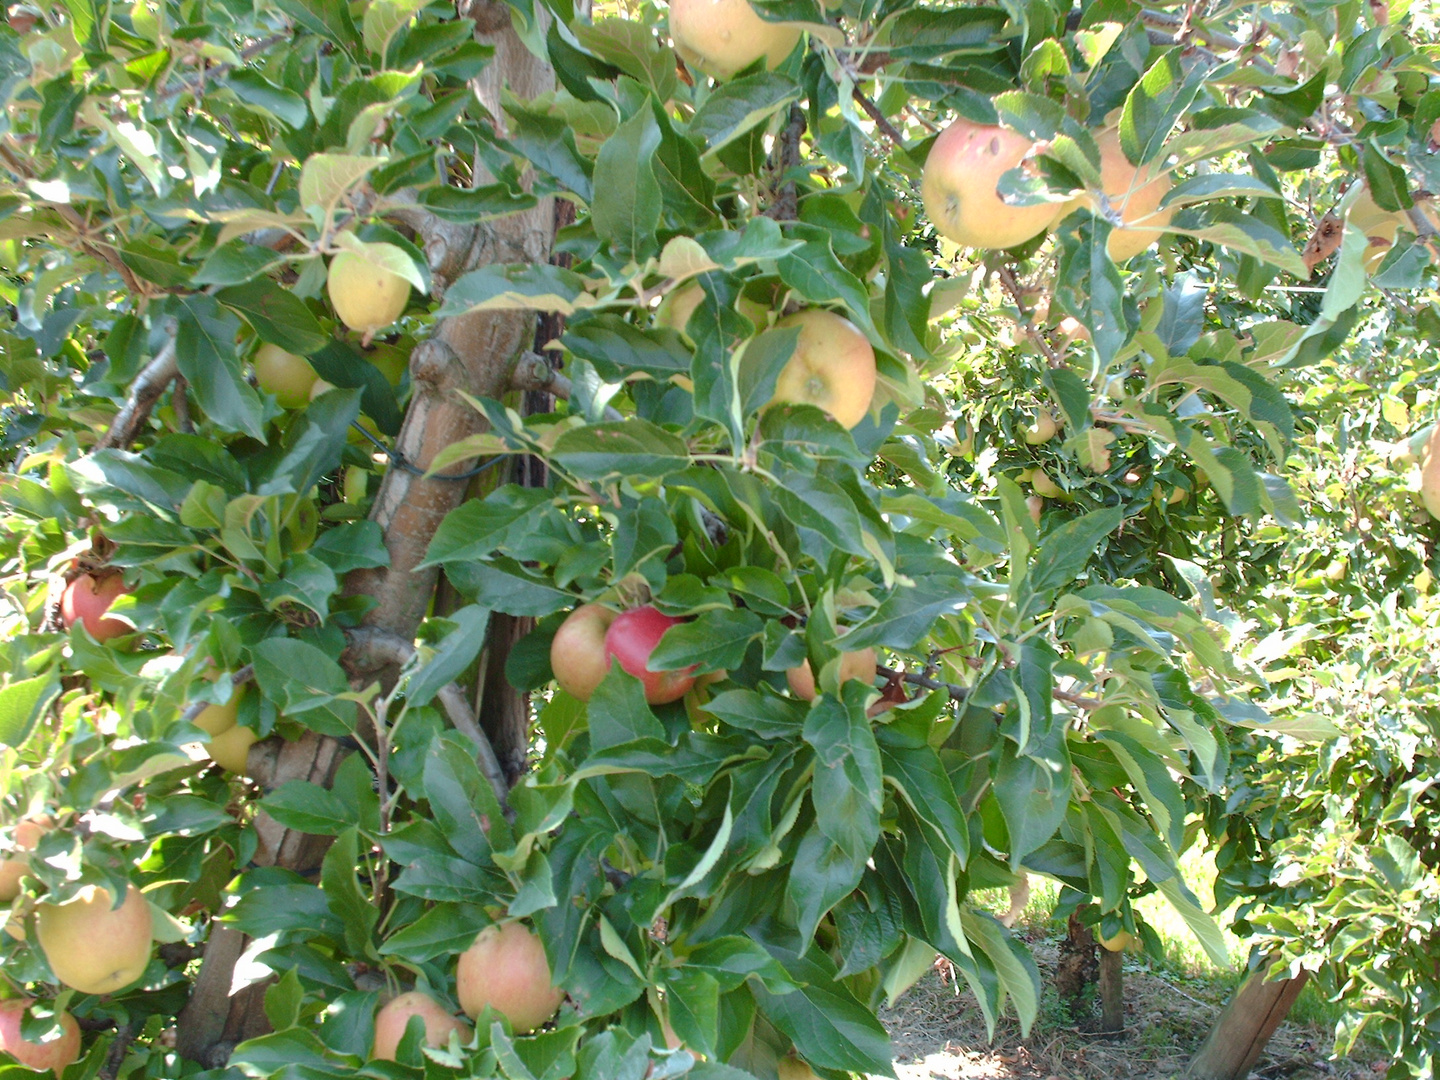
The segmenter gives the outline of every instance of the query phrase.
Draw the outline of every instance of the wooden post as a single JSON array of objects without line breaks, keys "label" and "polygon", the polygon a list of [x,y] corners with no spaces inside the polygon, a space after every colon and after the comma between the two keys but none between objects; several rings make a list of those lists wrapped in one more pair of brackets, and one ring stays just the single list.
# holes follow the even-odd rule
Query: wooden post
[{"label": "wooden post", "polygon": [[1102,1031],[1115,1034],[1124,1030],[1123,952],[1101,947],[1099,961],[1099,989],[1102,1006]]},{"label": "wooden post", "polygon": [[1297,977],[1265,982],[1262,969],[1251,974],[1236,993],[1202,1043],[1184,1074],[1185,1080],[1244,1080],[1253,1068],[1274,1032],[1289,1013],[1310,974],[1303,969]]}]

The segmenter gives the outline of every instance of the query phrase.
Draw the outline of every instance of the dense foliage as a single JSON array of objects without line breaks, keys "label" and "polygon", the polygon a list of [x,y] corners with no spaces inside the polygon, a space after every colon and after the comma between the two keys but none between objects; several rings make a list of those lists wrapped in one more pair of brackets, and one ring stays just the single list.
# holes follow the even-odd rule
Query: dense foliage
[{"label": "dense foliage", "polygon": [[[494,921],[521,919],[537,933],[566,1003],[547,1030],[481,1012],[474,1037],[423,1050],[414,1024],[384,1076],[773,1078],[798,1056],[824,1078],[890,1070],[888,1040],[874,1013],[944,954],[993,1022],[1008,1005],[1029,1025],[1040,995],[1034,962],[970,893],[1046,873],[1112,931],[1137,929],[1129,898],[1158,889],[1219,961],[1224,941],[1177,871],[1178,855],[1206,832],[1221,851],[1222,894],[1260,897],[1247,923],[1287,940],[1404,1051],[1395,1075],[1429,1068],[1430,868],[1426,732],[1431,608],[1411,584],[1434,530],[1409,504],[1346,519],[1371,440],[1407,437],[1432,406],[1425,349],[1385,345],[1429,335],[1432,229],[1425,190],[1440,187],[1432,26],[1401,1],[1153,10],[1125,0],[948,7],[868,0],[755,0],[763,19],[800,26],[794,48],[718,82],[675,57],[663,7],[319,0],[13,4],[0,31],[0,184],[6,635],[0,654],[0,775],[9,858],[29,860],[0,951],[6,989],[41,999],[24,1029],[37,1039],[68,1009],[92,1032],[75,1075],[352,1074],[370,1058],[381,998],[412,987],[453,1005],[457,957]],[[1053,206],[1053,229],[1004,252],[961,247],[937,233],[920,204],[920,173],[935,137],[956,115],[1021,133],[1036,152],[998,181],[1013,210]],[[140,887],[161,943],[141,978],[101,995],[62,986],[36,936],[37,907]],[[555,686],[550,644],[580,601],[678,616],[649,666],[707,675],[679,700],[650,705],[640,680],[615,666],[585,702]],[[782,389],[801,329],[783,317],[818,307],[843,315],[874,351],[878,384],[862,419],[845,425]],[[1127,168],[1171,177],[1156,248],[1113,262],[1124,222],[1104,174],[1108,142]],[[1332,865],[1366,880],[1393,944],[1361,959],[1350,897],[1324,894]],[[1351,571],[1270,592],[1320,559],[1296,534],[1316,504]],[[126,592],[86,620],[78,594],[119,575]],[[1324,365],[1359,330],[1365,346],[1349,384]],[[844,653],[878,650],[874,678],[841,680]],[[1393,703],[1395,723],[1353,714],[1378,694]],[[819,692],[806,701],[788,674],[807,662]],[[1281,678],[1272,664],[1299,649],[1308,663]]]}]

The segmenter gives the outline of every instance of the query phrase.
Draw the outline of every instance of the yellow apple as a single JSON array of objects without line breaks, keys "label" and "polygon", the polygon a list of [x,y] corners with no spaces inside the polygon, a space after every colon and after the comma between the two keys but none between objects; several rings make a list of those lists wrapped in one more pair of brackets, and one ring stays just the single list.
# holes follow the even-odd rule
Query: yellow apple
[{"label": "yellow apple", "polygon": [[327,291],[336,314],[347,327],[362,332],[368,337],[390,325],[402,315],[409,301],[411,285],[406,279],[372,263],[356,252],[344,250],[333,257],[328,270]]},{"label": "yellow apple", "polygon": [[16,855],[0,859],[0,903],[10,903],[19,895],[22,879],[28,874],[29,862],[27,852],[33,851],[44,834],[54,827],[54,821],[46,814],[21,819],[15,826],[13,838]]},{"label": "yellow apple", "polygon": [[1024,442],[1031,445],[1038,445],[1051,440],[1058,430],[1059,425],[1052,413],[1045,409],[1037,410],[1033,425],[1023,433]]},{"label": "yellow apple", "polygon": [[288,409],[300,408],[310,400],[312,387],[317,379],[314,369],[305,358],[289,352],[273,344],[265,343],[257,350],[252,359],[257,382],[261,389],[273,395],[281,406]]},{"label": "yellow apple", "polygon": [[996,190],[1002,174],[1018,166],[1034,146],[1028,138],[1007,128],[977,124],[962,117],[952,122],[934,141],[922,173],[921,194],[926,213],[938,232],[959,245],[987,249],[1005,249],[1024,243],[1048,229],[1057,218],[1057,207],[1052,203],[1024,206],[1006,205]]},{"label": "yellow apple", "polygon": [[[876,673],[876,656],[872,647],[852,652],[842,652],[840,659],[840,682],[859,679],[872,684]],[[807,658],[798,666],[788,669],[786,673],[787,683],[796,697],[812,702],[818,694],[813,672]]]},{"label": "yellow apple", "polygon": [[464,1012],[474,1019],[487,1005],[505,1016],[517,1033],[529,1032],[542,1025],[555,1014],[564,998],[564,991],[553,985],[547,959],[540,939],[519,922],[488,926],[480,932],[475,941],[459,958],[456,975],[457,997]]},{"label": "yellow apple", "polygon": [[1420,455],[1421,465],[1421,481],[1420,492],[1423,504],[1433,518],[1440,520],[1440,425],[1437,425],[1425,443]]},{"label": "yellow apple", "polygon": [[467,1042],[471,1036],[471,1026],[449,1013],[436,999],[422,992],[412,991],[397,996],[380,1008],[375,1019],[375,1034],[372,1058],[394,1061],[408,1022],[412,1016],[421,1016],[425,1029],[424,1043],[429,1046],[436,1047],[447,1045],[451,1031],[459,1033],[461,1043]]},{"label": "yellow apple", "polygon": [[224,770],[239,775],[247,775],[248,751],[257,742],[259,737],[253,729],[247,726],[237,724],[213,736],[205,746],[206,754]]},{"label": "yellow apple", "polygon": [[208,704],[191,722],[214,737],[233,728],[237,725],[239,705],[244,693],[244,686],[234,687],[228,700],[223,704]]},{"label": "yellow apple", "polygon": [[789,24],[769,22],[760,18],[746,0],[671,0],[669,7],[669,29],[676,51],[686,63],[719,80],[726,79],[764,57],[766,68],[774,68],[790,54],[801,36],[800,28]]},{"label": "yellow apple", "polygon": [[85,885],[75,898],[61,904],[43,903],[36,907],[36,931],[39,944],[56,978],[82,993],[105,994],[123,989],[141,976],[149,962],[152,940],[151,909],[139,890],[130,884],[121,907],[112,910],[112,896],[104,887]]},{"label": "yellow apple", "polygon": [[780,373],[771,403],[811,404],[825,411],[846,428],[854,428],[869,411],[877,379],[874,351],[865,335],[841,315],[821,309],[808,309],[781,319],[776,325],[777,329],[795,326],[800,330],[793,354]]},{"label": "yellow apple", "polygon": [[[704,299],[704,289],[698,282],[692,281],[681,286],[666,295],[656,310],[655,325],[671,329],[683,335],[691,315]],[[736,310],[743,315],[759,330],[763,330],[767,324],[768,309],[758,301],[742,294],[736,303]]]},{"label": "yellow apple", "polygon": [[777,1080],[819,1080],[818,1076],[808,1064],[794,1056],[786,1056],[777,1065]]}]

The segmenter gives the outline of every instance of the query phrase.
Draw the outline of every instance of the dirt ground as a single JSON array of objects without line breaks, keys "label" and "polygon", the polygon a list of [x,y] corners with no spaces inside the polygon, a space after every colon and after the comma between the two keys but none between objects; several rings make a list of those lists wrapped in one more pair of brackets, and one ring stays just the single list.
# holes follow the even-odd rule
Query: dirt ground
[{"label": "dirt ground", "polygon": [[[1087,1033],[1098,1024],[1098,999],[1094,1016],[1072,1016],[1050,989],[1042,997],[1041,1016],[1024,1040],[1012,1015],[1000,1021],[993,1044],[988,1041],[984,1020],[972,995],[962,986],[959,992],[934,969],[883,1015],[896,1049],[896,1075],[903,1080],[1155,1080],[1180,1076],[1225,1003],[1227,992],[1203,983],[1183,985],[1149,971],[1144,960],[1129,958],[1125,966],[1126,1029],[1120,1037]],[[1377,1080],[1389,1065],[1371,1056],[1330,1062],[1331,1041],[1327,1031],[1286,1022],[1273,1037],[1250,1078],[1276,1080]],[[1055,945],[1039,941],[1030,944],[1046,987],[1056,959]]]}]

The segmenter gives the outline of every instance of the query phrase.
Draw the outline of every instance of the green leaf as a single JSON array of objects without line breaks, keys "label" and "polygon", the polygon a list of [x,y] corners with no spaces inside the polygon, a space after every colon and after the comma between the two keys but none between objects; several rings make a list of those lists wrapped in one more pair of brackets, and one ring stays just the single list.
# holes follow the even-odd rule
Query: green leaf
[{"label": "green leaf", "polygon": [[494,836],[497,848],[509,847],[509,829],[493,789],[480,772],[473,755],[474,751],[453,732],[432,741],[425,756],[424,769],[424,793],[436,823],[454,851],[469,862],[482,866],[488,864]]},{"label": "green leaf", "polygon": [[1134,165],[1143,165],[1159,155],[1167,138],[1178,120],[1189,108],[1204,84],[1205,67],[1194,63],[1187,73],[1182,65],[1183,49],[1175,48],[1160,55],[1126,97],[1119,128],[1121,147],[1127,159]]},{"label": "green leaf", "polygon": [[315,835],[335,836],[359,824],[350,809],[330,790],[308,781],[292,780],[266,795],[259,807],[284,827]]},{"label": "green leaf", "polygon": [[392,934],[381,944],[379,951],[382,956],[395,956],[412,963],[420,963],[462,951],[471,945],[480,931],[492,921],[481,905],[464,903],[440,903]]},{"label": "green leaf", "polygon": [[799,98],[801,89],[791,78],[777,72],[764,72],[732,80],[722,85],[707,97],[690,122],[688,135],[706,146],[706,156],[713,156],[721,149]]},{"label": "green leaf", "polygon": [[405,685],[407,704],[413,708],[428,704],[441,689],[461,676],[471,665],[485,644],[490,612],[481,606],[469,605],[456,610],[443,619],[430,620],[436,630],[444,631],[438,647],[434,648],[418,669],[411,673]]},{"label": "green leaf", "polygon": [[591,221],[597,234],[610,245],[616,256],[639,262],[659,252],[655,234],[661,217],[662,199],[654,168],[654,159],[661,140],[660,130],[650,109],[641,107],[601,146],[597,155],[594,175],[595,195],[591,210]]},{"label": "green leaf", "polygon": [[427,0],[371,0],[365,10],[362,23],[362,35],[365,46],[370,52],[383,56],[387,53],[388,46],[398,32],[413,20],[414,16],[427,5]]},{"label": "green leaf", "polygon": [[994,967],[999,978],[1002,995],[1007,993],[1014,1003],[1022,1034],[1029,1031],[1038,1015],[1041,987],[1038,970],[1029,951],[1011,937],[1010,933],[989,913],[966,907],[961,911],[961,921],[967,938],[979,946]]},{"label": "green leaf", "polygon": [[858,699],[844,703],[824,694],[812,705],[803,729],[803,738],[815,749],[816,763],[811,795],[819,830],[849,856],[863,862],[873,848],[879,834],[884,779],[879,748],[864,709],[862,695],[856,686],[847,697]]},{"label": "green leaf", "polygon": [[589,305],[590,297],[585,293],[583,280],[572,271],[550,265],[521,265],[510,267],[492,265],[468,272],[455,281],[446,291],[444,301],[435,314],[436,319],[481,310],[505,310],[522,309],[556,313],[568,316]]},{"label": "green leaf", "polygon": [[764,623],[756,613],[741,609],[704,611],[692,620],[669,629],[651,654],[650,666],[656,670],[676,670],[698,663],[704,672],[739,667],[750,644],[763,633]]},{"label": "green leaf", "polygon": [[349,692],[349,684],[344,672],[336,662],[315,646],[295,639],[273,638],[256,644],[252,651],[256,680],[263,694],[274,701],[284,713],[296,714],[330,704],[336,695]]},{"label": "green leaf", "polygon": [[297,1023],[304,997],[304,989],[300,982],[297,968],[292,968],[265,990],[264,1007],[266,1016],[273,1028],[279,1031],[292,1027]]},{"label": "green leaf", "polygon": [[1071,784],[1071,769],[1068,755],[1061,740],[1057,758],[1052,760],[1019,754],[1008,740],[1002,744],[1002,753],[995,769],[993,790],[1009,833],[1009,865],[1016,869],[1025,857],[1052,838],[1067,813]]},{"label": "green leaf", "polygon": [[1381,209],[1393,212],[1409,210],[1414,206],[1414,200],[1410,194],[1404,169],[1390,160],[1376,145],[1372,139],[1363,144],[1361,160],[1368,188],[1375,202]]},{"label": "green leaf", "polygon": [[275,117],[292,130],[300,130],[308,122],[310,114],[308,106],[301,95],[273,84],[253,68],[239,68],[229,72],[223,81],[223,86],[234,94],[241,102],[259,109]]},{"label": "green leaf", "polygon": [[812,949],[804,958],[773,946],[771,952],[801,988],[795,992],[776,995],[758,986],[752,987],[761,1012],[792,1040],[799,1054],[815,1067],[892,1076],[893,1052],[887,1032],[871,1012],[838,979],[833,963],[824,954]]},{"label": "green leaf", "polygon": [[1129,339],[1131,332],[1125,313],[1125,289],[1118,270],[1108,253],[1107,247],[1112,224],[1094,213],[1077,212],[1066,216],[1057,229],[1061,250],[1055,297],[1060,307],[1088,329],[1102,365],[1108,366]]},{"label": "green leaf", "polygon": [[535,529],[554,498],[547,490],[505,485],[482,499],[464,502],[446,516],[435,533],[419,569],[450,562],[481,559],[510,544],[512,538]]},{"label": "green leaf", "polygon": [[793,355],[800,331],[798,325],[768,330],[746,344],[738,364],[736,379],[742,418],[747,419],[769,403],[774,394],[779,375]]},{"label": "green leaf", "polygon": [[54,672],[32,678],[10,682],[0,690],[0,746],[17,749],[25,743],[39,718],[45,713],[60,691],[60,684]]},{"label": "green leaf", "polygon": [[330,910],[343,923],[345,943],[352,957],[379,959],[371,937],[379,917],[379,910],[362,892],[356,873],[359,862],[359,843],[357,830],[351,828],[341,833],[326,853],[321,867],[321,887]]},{"label": "green leaf", "polygon": [[302,356],[318,351],[331,340],[303,302],[291,292],[265,277],[260,277],[241,284],[222,289],[215,294],[220,302],[235,310],[248,321],[262,340]]},{"label": "green leaf", "polygon": [[304,27],[328,39],[347,51],[354,53],[360,43],[359,34],[351,16],[349,4],[342,0],[275,0],[277,6]]},{"label": "green leaf", "polygon": [[622,421],[591,424],[564,431],[554,443],[552,459],[559,467],[583,480],[600,480],[624,476],[640,476],[655,480],[689,466],[689,451],[685,441],[656,425],[637,417]]},{"label": "green leaf", "polygon": [[200,406],[210,419],[226,430],[240,432],[263,442],[262,405],[258,395],[245,381],[235,343],[240,329],[240,321],[221,308],[214,298],[202,293],[174,298],[178,323],[175,343],[178,366]]}]

